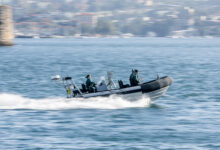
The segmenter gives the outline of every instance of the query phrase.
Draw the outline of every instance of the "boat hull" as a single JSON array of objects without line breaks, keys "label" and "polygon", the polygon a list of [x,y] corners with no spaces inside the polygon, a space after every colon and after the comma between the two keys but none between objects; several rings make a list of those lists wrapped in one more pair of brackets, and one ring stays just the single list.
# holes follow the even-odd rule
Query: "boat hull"
[{"label": "boat hull", "polygon": [[[136,97],[135,99],[140,96],[145,95],[151,99],[151,101],[154,101],[159,98],[167,91],[169,87],[172,83],[173,82],[171,78],[169,77],[164,77],[159,79],[146,82],[137,86],[130,87],[117,89],[109,90],[100,92],[90,93],[85,93],[81,95],[75,96],[77,97],[81,97],[85,98],[96,97],[104,96],[117,95],[123,95],[127,98],[132,98]],[[135,96],[136,95],[138,96]]]},{"label": "boat hull", "polygon": [[147,97],[148,97],[152,100],[150,101],[155,101],[156,100],[165,94],[169,87],[169,86],[162,88],[155,91],[154,91],[147,93],[146,92]]}]

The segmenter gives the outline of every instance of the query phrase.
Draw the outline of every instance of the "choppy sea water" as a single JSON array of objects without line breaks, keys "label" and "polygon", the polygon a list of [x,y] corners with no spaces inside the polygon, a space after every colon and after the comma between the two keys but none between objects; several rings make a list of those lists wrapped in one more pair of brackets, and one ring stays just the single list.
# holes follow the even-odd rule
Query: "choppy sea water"
[{"label": "choppy sea water", "polygon": [[[0,149],[122,149],[220,149],[220,51],[220,39],[216,38],[212,39],[177,39],[155,38],[132,38],[130,39],[16,39],[14,47],[0,47]],[[102,98],[78,99],[74,100],[66,99],[64,89],[51,81],[50,77],[57,74],[72,76],[78,84],[84,82],[86,74],[91,73],[95,81],[99,80],[101,76],[106,75],[106,71],[114,71],[114,79],[121,79],[126,83],[132,68],[138,68],[141,77],[146,81],[155,79],[157,75],[163,76],[167,75],[173,78],[174,82],[165,95],[152,104],[149,98],[144,97],[136,101],[130,101],[125,98],[114,96]]]}]

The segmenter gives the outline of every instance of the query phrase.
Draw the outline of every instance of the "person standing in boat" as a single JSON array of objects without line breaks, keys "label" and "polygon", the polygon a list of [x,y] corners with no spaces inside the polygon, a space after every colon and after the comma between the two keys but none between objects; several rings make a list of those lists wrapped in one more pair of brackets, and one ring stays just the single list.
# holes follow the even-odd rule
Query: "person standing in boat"
[{"label": "person standing in boat", "polygon": [[85,77],[87,78],[86,83],[86,88],[87,88],[89,92],[95,92],[96,90],[95,84],[96,86],[95,82],[92,82],[91,79],[91,75],[89,74]]},{"label": "person standing in boat", "polygon": [[131,72],[129,80],[132,87],[133,84],[133,81],[134,71],[132,68],[132,74]]},{"label": "person standing in boat", "polygon": [[140,82],[138,75],[138,70],[136,69],[134,70],[132,70],[132,72],[130,76],[130,82],[131,86],[137,86]]}]

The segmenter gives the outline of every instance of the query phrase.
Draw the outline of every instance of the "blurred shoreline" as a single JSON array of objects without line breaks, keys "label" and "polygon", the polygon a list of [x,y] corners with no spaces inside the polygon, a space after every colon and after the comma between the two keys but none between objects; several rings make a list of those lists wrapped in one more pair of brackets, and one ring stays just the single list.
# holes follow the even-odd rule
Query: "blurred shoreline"
[{"label": "blurred shoreline", "polygon": [[101,36],[86,36],[82,35],[78,36],[80,35],[74,36],[57,36],[53,35],[49,36],[44,36],[28,35],[18,35],[20,36],[15,36],[16,39],[51,39],[49,38],[54,39],[87,39],[91,38],[89,39],[107,38],[112,39],[110,38],[115,39],[120,38],[124,39],[133,38],[159,38],[157,39],[161,38],[182,39],[189,39],[196,38],[207,39],[218,38],[220,37],[208,36],[192,36],[188,37],[180,36],[174,36],[158,37],[151,37],[135,36],[126,36],[122,35],[116,36],[107,35]]},{"label": "blurred shoreline", "polygon": [[83,37],[123,37],[127,38],[132,37],[170,37],[174,38],[197,37],[220,37],[220,13],[219,8],[220,4],[220,0],[186,0],[182,1],[174,0],[166,0],[162,1],[156,0],[139,0],[135,1],[131,0],[119,0],[121,1],[113,0],[93,0],[95,1],[85,0],[80,1],[74,0],[66,0],[62,1],[58,0],[34,0],[30,1],[18,0],[8,0],[8,4],[13,8],[14,17],[15,35],[17,37],[53,38],[74,37],[80,38]]}]

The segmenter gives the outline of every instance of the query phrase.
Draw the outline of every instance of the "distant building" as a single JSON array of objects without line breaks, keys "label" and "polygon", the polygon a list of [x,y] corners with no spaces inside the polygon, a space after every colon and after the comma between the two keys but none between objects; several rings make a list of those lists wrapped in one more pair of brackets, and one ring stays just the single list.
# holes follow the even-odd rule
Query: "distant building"
[{"label": "distant building", "polygon": [[147,0],[145,3],[146,6],[152,6],[153,4],[153,0]]},{"label": "distant building", "polygon": [[205,16],[200,16],[200,20],[202,21],[206,21],[207,19],[207,17]]},{"label": "distant building", "polygon": [[94,25],[97,23],[97,17],[90,13],[81,13],[77,15],[76,14],[75,19],[77,23],[77,25],[85,24]]}]

